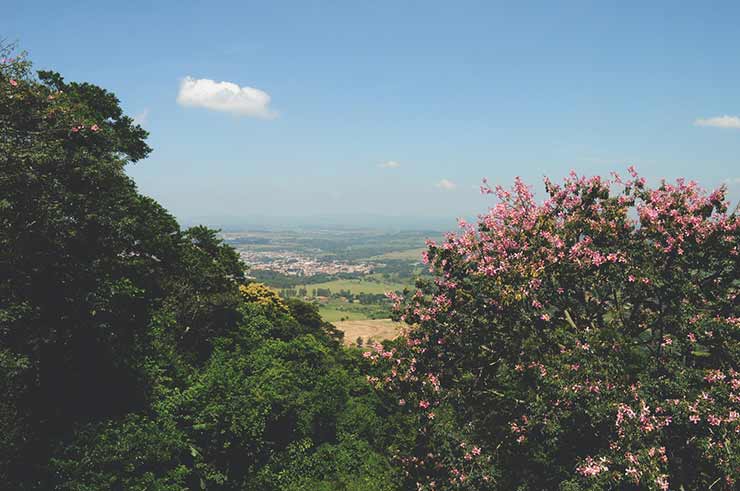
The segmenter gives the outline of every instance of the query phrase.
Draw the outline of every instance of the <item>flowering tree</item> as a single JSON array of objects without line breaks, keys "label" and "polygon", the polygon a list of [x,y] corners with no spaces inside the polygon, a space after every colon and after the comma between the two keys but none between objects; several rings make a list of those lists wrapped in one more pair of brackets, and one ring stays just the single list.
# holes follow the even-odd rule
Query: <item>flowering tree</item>
[{"label": "flowering tree", "polygon": [[546,180],[547,200],[538,205],[528,187],[518,180],[511,191],[482,185],[481,192],[498,196],[498,203],[473,224],[461,223],[461,230],[440,244],[430,242],[423,258],[436,278],[406,297],[395,297],[397,316],[412,326],[400,343],[379,345],[364,354],[380,372],[369,381],[394,395],[394,402],[417,414],[421,430],[415,445],[402,452],[409,478],[420,489],[735,489],[740,471],[740,305],[740,229],[736,212],[729,213],[724,188],[707,194],[693,182],[664,183],[652,190],[632,167],[629,179],[569,176],[560,186]]}]

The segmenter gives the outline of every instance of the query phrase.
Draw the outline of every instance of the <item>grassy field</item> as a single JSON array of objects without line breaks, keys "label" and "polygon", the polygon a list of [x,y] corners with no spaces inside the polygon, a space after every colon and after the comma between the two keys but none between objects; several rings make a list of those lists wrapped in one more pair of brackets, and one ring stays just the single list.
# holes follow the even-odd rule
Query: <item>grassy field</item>
[{"label": "grassy field", "polygon": [[336,301],[332,301],[327,304],[323,304],[319,305],[319,312],[322,318],[329,322],[333,322],[347,320],[357,320],[380,319],[388,317],[389,313],[387,309],[379,305],[373,305],[349,304]]},{"label": "grassy field", "polygon": [[[326,282],[308,285],[304,286],[310,295],[312,291],[319,289],[328,289],[333,293],[338,293],[343,290],[348,290],[353,294],[383,294],[389,291],[401,291],[413,285],[392,279],[386,279],[380,274],[372,274],[359,279],[338,279]],[[355,303],[343,302],[333,297],[328,303],[320,303],[319,308],[320,315],[328,322],[369,320],[387,318],[390,313],[387,305],[366,305]]]},{"label": "grassy field", "polygon": [[396,260],[421,261],[422,254],[427,248],[414,248],[405,250],[389,252],[381,255],[376,256],[369,258],[372,260],[376,260],[380,261],[385,260]]},{"label": "grassy field", "polygon": [[380,319],[378,320],[353,320],[337,322],[332,323],[339,329],[344,332],[344,343],[347,345],[355,345],[358,337],[362,337],[364,345],[371,341],[379,341],[396,338],[399,335],[401,327],[400,323],[394,322],[389,319]]},{"label": "grassy field", "polygon": [[[400,291],[411,286],[410,284],[401,283],[396,281],[385,281],[378,275],[369,275],[361,279],[338,279],[326,282],[306,285],[301,286],[309,291],[321,288],[328,289],[333,293],[337,293],[341,290],[348,290],[354,294],[364,293],[371,294],[382,294],[388,291]],[[300,286],[295,288],[302,288]]]},{"label": "grassy field", "polygon": [[337,308],[333,306],[325,305],[320,305],[319,310],[320,316],[326,321],[333,323],[344,320],[367,320],[369,316],[365,313],[360,311],[349,311]]}]

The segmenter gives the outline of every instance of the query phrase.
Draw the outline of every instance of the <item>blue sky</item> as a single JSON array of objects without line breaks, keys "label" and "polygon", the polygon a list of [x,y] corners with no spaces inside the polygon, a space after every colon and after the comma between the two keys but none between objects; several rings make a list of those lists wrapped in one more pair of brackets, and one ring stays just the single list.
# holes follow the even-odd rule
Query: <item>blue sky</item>
[{"label": "blue sky", "polygon": [[[543,174],[557,179],[572,169],[585,174],[607,174],[634,164],[648,178],[687,176],[710,188],[727,181],[735,201],[740,194],[740,13],[738,2],[691,3],[661,2],[386,2],[247,2],[233,2],[28,2],[21,8],[5,9],[0,20],[0,35],[28,51],[37,68],[59,70],[67,79],[94,82],[117,93],[127,113],[137,116],[151,133],[152,156],[128,169],[143,192],[154,197],[184,221],[201,218],[297,217],[354,216],[441,217],[469,216],[484,210],[488,201],[474,190],[484,176],[493,182],[510,183],[517,174],[540,189]],[[224,101],[220,81],[256,89]],[[192,83],[177,102],[187,76]]]}]

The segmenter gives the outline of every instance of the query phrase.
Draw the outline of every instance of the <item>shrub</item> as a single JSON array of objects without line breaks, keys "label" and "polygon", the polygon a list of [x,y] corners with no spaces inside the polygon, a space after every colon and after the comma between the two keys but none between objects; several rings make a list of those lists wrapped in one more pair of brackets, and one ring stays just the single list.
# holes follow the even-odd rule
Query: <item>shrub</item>
[{"label": "shrub", "polygon": [[242,295],[246,301],[257,303],[271,312],[288,314],[289,308],[280,297],[277,291],[263,284],[254,282],[246,285],[241,285],[239,288]]},{"label": "shrub", "polygon": [[183,491],[190,489],[188,480],[190,472],[184,458],[189,452],[189,447],[182,434],[168,421],[154,421],[142,416],[131,414],[118,421],[108,421],[89,425],[77,431],[74,439],[61,446],[58,456],[52,459],[51,465],[56,481],[55,489],[67,491],[81,491],[95,489],[121,489],[141,491]]},{"label": "shrub", "polygon": [[511,191],[482,185],[483,193],[495,193],[500,201],[473,224],[461,223],[461,231],[440,244],[430,243],[424,258],[435,278],[404,298],[394,296],[398,317],[413,325],[401,346],[377,345],[364,356],[387,371],[370,381],[394,394],[398,403],[417,414],[420,436],[404,457],[409,477],[421,489],[506,489],[734,489],[740,470],[740,388],[739,227],[736,213],[728,213],[723,188],[708,194],[692,182],[662,183],[654,190],[630,167],[630,179],[569,176],[561,186],[546,180],[547,201],[538,205],[528,187],[518,180]]}]

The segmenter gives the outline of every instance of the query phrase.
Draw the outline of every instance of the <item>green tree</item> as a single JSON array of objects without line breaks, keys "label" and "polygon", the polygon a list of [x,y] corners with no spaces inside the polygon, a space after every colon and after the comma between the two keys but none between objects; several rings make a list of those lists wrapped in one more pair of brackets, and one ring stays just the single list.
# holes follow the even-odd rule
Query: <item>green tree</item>
[{"label": "green tree", "polygon": [[[151,323],[157,311],[172,311],[178,321],[172,337],[190,358],[203,360],[209,352],[208,339],[236,324],[237,282],[243,272],[234,251],[218,244],[212,231],[199,227],[183,233],[174,218],[153,200],[139,194],[123,167],[149,155],[145,131],[123,114],[114,95],[89,83],[67,83],[59,74],[41,71],[35,79],[23,57],[0,66],[0,281],[0,345],[14,369],[5,368],[5,383],[21,391],[3,417],[3,425],[7,415],[24,422],[26,430],[15,442],[13,455],[0,464],[4,473],[26,483],[42,478],[53,440],[71,430],[77,424],[145,409],[150,391],[145,371],[150,351]],[[14,434],[15,428],[3,428],[3,433]]]},{"label": "green tree", "polygon": [[[0,490],[174,490],[312,489],[389,490],[398,480],[385,452],[382,425],[394,418],[373,417],[381,405],[360,371],[359,354],[342,349],[340,332],[320,318],[317,307],[292,298],[286,302],[258,283],[244,284],[244,268],[236,252],[205,226],[185,230],[156,202],[139,194],[123,168],[147,156],[146,132],[121,112],[117,99],[104,89],[85,83],[70,83],[51,71],[32,76],[29,63],[22,58],[0,62],[0,391]],[[300,463],[288,458],[299,451]]]}]

